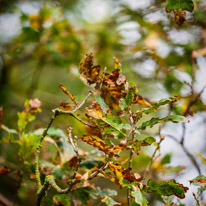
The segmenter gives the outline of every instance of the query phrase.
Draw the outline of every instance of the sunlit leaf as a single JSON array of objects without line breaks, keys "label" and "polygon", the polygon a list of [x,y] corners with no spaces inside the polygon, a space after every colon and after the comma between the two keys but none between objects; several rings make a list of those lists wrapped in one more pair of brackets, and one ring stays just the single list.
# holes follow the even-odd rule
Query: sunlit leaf
[{"label": "sunlit leaf", "polygon": [[138,189],[137,191],[132,191],[131,193],[131,197],[132,195],[135,199],[135,203],[136,203],[140,206],[147,206],[148,204],[147,205],[147,200],[144,196],[142,192]]},{"label": "sunlit leaf", "polygon": [[110,196],[106,196],[103,200],[102,198],[102,203],[103,201],[106,205],[110,206],[117,205],[121,205],[121,204],[112,199]]},{"label": "sunlit leaf", "polygon": [[113,57],[114,61],[115,69],[120,69],[121,71],[121,68],[122,70],[121,65],[116,57]]},{"label": "sunlit leaf", "polygon": [[87,111],[86,115],[89,117],[96,119],[102,119],[103,117],[103,113],[102,109],[98,103],[97,102],[93,102],[91,106],[90,107],[86,107],[86,111]]},{"label": "sunlit leaf", "polygon": [[171,179],[173,180],[165,181],[155,182],[154,180],[150,180],[148,181],[146,186],[144,187],[144,191],[148,193],[157,193],[161,195],[167,196],[174,195],[182,199],[183,198],[185,197],[185,194],[189,188],[187,187],[182,186],[184,185],[177,183],[175,180]]},{"label": "sunlit leaf", "polygon": [[66,95],[69,96],[72,101],[75,101],[75,96],[73,95],[69,92],[68,91],[66,88],[67,87],[65,87],[61,84],[59,84],[59,86]]}]

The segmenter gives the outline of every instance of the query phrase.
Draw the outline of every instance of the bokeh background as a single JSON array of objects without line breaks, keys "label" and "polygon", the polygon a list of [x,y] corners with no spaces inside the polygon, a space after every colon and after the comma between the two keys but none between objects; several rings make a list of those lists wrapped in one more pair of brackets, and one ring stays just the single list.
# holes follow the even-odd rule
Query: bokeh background
[{"label": "bokeh background", "polygon": [[[90,88],[83,84],[78,75],[78,64],[85,54],[93,53],[95,62],[111,72],[113,68],[113,56],[117,57],[123,68],[123,72],[129,80],[136,82],[140,94],[152,101],[156,101],[171,96],[179,96],[183,97],[175,111],[178,114],[183,114],[193,95],[201,91],[206,84],[206,0],[194,0],[195,7],[193,13],[187,12],[186,22],[181,26],[175,25],[174,14],[165,12],[165,0],[159,0],[70,0],[48,1],[0,0],[0,103],[3,107],[3,123],[10,128],[16,128],[18,111],[22,111],[25,99],[38,98],[42,103],[42,113],[38,115],[36,121],[28,129],[43,127],[47,124],[52,109],[58,107],[61,100],[65,101],[66,97],[59,88],[59,83],[63,83],[69,90],[73,94],[77,97],[77,101],[81,101]],[[202,166],[198,153],[205,155],[206,141],[206,91],[201,94],[198,104],[188,116],[191,122],[186,124],[186,132],[185,145],[197,160]],[[171,139],[166,138],[161,147],[161,156],[172,153],[170,167],[182,166],[186,169],[165,175],[165,179],[172,177],[185,185],[190,185],[188,181],[199,175],[180,146]],[[5,178],[0,177],[0,193],[12,201],[15,191],[16,177],[11,175]],[[7,145],[0,145],[0,164],[8,165],[12,167],[19,167],[14,156],[14,149]],[[28,185],[23,185],[18,195],[19,205],[34,205],[35,182],[30,183],[30,189],[27,193]],[[171,134],[180,140],[183,129],[182,124],[173,124],[169,123],[164,126],[162,133],[166,135]],[[140,172],[144,170],[152,149],[146,149],[140,157],[136,157],[134,164],[135,170]],[[78,122],[61,117],[54,125],[65,130],[67,126],[64,122],[68,121],[80,134]],[[190,186],[190,190],[182,202],[188,205],[195,205],[191,192],[196,191],[196,187]],[[97,182],[100,186],[116,187],[100,178]],[[158,113],[159,116],[165,116],[171,108],[165,108]],[[122,195],[118,198],[123,202],[125,197]],[[161,205],[161,202],[154,202],[153,205]],[[191,85],[193,85],[193,93],[191,93]],[[83,145],[85,150],[90,149]],[[204,172],[205,167],[201,166]],[[155,133],[155,129],[150,131]],[[0,135],[4,135],[1,130]]]}]

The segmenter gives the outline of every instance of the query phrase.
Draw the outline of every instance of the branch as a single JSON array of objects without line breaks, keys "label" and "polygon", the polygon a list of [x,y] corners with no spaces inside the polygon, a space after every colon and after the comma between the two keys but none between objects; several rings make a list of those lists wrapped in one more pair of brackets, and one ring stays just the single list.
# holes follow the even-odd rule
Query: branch
[{"label": "branch", "polygon": [[65,111],[58,108],[53,111],[58,111],[60,115],[61,114],[66,114],[71,116],[78,120],[80,122],[92,128],[96,128],[98,126],[90,124],[82,120],[75,115],[74,112],[76,109],[75,109],[72,111]]},{"label": "branch", "polygon": [[77,145],[75,144],[72,136],[72,128],[70,127],[67,129],[68,133],[68,139],[74,150],[77,156],[77,164],[74,174],[73,174],[71,179],[75,179],[77,172],[79,168],[81,162],[81,158],[80,158]]},{"label": "branch", "polygon": [[90,97],[93,92],[94,91],[89,91],[89,93],[81,103],[81,104],[74,109],[73,112],[75,112],[81,108],[86,102],[89,97]]},{"label": "branch", "polygon": [[184,145],[185,144],[183,144],[177,140],[174,136],[170,135],[165,135],[172,139],[180,145],[185,153],[192,163],[198,172],[199,175],[201,175],[201,171],[199,166],[196,160],[192,154],[188,151]]},{"label": "branch", "polygon": [[35,171],[36,179],[38,188],[38,192],[40,190],[42,186],[40,177],[39,164],[39,157],[42,145],[42,143],[44,139],[47,134],[47,133],[53,122],[57,115],[58,116],[59,114],[57,110],[55,110],[55,112],[51,119],[50,119],[49,123],[47,127],[44,131],[38,143],[36,151],[35,160]]},{"label": "branch", "polygon": [[[62,188],[58,187],[53,177],[51,176],[47,176],[45,180],[43,185],[42,186],[40,175],[39,162],[39,158],[42,145],[42,143],[48,132],[48,131],[56,117],[59,115],[64,114],[68,114],[73,117],[75,118],[82,123],[93,128],[97,127],[95,126],[90,124],[86,122],[85,122],[76,116],[74,113],[75,112],[83,106],[92,93],[92,91],[89,91],[89,93],[85,98],[80,105],[76,107],[73,111],[64,111],[58,108],[54,110],[53,109],[54,114],[50,120],[48,125],[45,129],[37,145],[35,157],[35,172],[37,184],[38,189],[37,190],[38,197],[37,201],[37,205],[40,205],[41,203],[42,198],[45,196],[46,192],[49,188],[51,186],[55,189],[56,189],[58,193],[67,193],[71,191],[72,186],[78,182],[80,181],[78,180],[76,180],[71,182],[69,187],[65,189],[60,189]],[[74,179],[76,175],[80,163],[80,159],[79,162],[75,172],[74,172],[72,180],[73,179]],[[78,155],[78,152],[77,147],[73,147],[75,148],[75,151]],[[74,146],[76,145],[71,145]]]}]

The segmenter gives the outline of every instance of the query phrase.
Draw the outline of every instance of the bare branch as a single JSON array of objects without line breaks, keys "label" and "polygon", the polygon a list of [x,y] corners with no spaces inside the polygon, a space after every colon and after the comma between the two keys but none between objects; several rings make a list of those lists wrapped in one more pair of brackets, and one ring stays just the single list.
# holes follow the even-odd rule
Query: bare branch
[{"label": "bare branch", "polygon": [[168,137],[172,139],[180,145],[185,153],[192,163],[198,172],[199,175],[201,175],[201,171],[199,166],[196,160],[192,154],[188,151],[184,145],[185,144],[180,144],[182,143],[178,141],[174,136],[170,135],[165,135]]}]

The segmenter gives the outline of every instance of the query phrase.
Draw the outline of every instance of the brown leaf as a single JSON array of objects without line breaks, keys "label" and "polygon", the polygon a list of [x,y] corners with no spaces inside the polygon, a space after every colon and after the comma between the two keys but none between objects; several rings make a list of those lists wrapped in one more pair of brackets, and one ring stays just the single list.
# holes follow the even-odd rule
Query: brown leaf
[{"label": "brown leaf", "polygon": [[140,95],[136,94],[135,93],[132,101],[133,104],[138,104],[144,107],[149,107],[153,106]]},{"label": "brown leaf", "polygon": [[175,21],[177,25],[181,26],[184,22],[186,19],[186,12],[184,11],[179,10],[177,11],[173,10],[175,17]]},{"label": "brown leaf", "polygon": [[118,109],[119,107],[120,99],[125,97],[127,93],[126,89],[127,81],[126,77],[124,75],[120,74],[120,70],[119,69],[115,69],[112,73],[105,73],[101,90],[101,96],[104,100],[107,105],[111,108],[113,108],[117,106]]},{"label": "brown leaf", "polygon": [[[141,180],[142,179],[140,175],[138,177],[136,172],[136,175],[133,175],[131,172],[132,169],[130,168],[126,169],[118,162],[115,163],[111,164],[110,162],[108,165],[108,166],[110,170],[115,176],[115,181],[114,181],[117,185],[118,184],[122,185],[123,184],[123,180],[125,179],[131,182],[137,182]],[[114,179],[109,178],[110,179],[111,179],[112,182],[113,180]]]},{"label": "brown leaf", "polygon": [[84,56],[84,57],[81,61],[79,65],[79,70],[80,78],[86,83],[90,85],[96,83],[98,83],[100,79],[100,74],[101,66],[99,65],[93,66],[93,58],[92,54],[88,54]]},{"label": "brown leaf", "polygon": [[59,86],[66,95],[69,96],[72,101],[75,101],[75,96],[73,95],[69,92],[67,90],[62,84],[59,84]]},{"label": "brown leaf", "polygon": [[3,167],[1,167],[0,170],[0,175],[9,173],[10,171],[10,169],[5,166]]},{"label": "brown leaf", "polygon": [[71,111],[75,108],[69,103],[66,103],[60,102],[60,109],[66,111]]},{"label": "brown leaf", "polygon": [[76,155],[72,156],[74,157],[71,157],[70,161],[69,159],[68,162],[65,164],[63,165],[66,166],[75,168],[77,166],[77,162],[78,160]]},{"label": "brown leaf", "polygon": [[90,145],[91,145],[99,149],[99,150],[104,152],[108,150],[109,146],[103,141],[105,140],[98,138],[100,137],[88,135],[84,135],[83,137],[79,137],[79,139],[89,144]]}]

